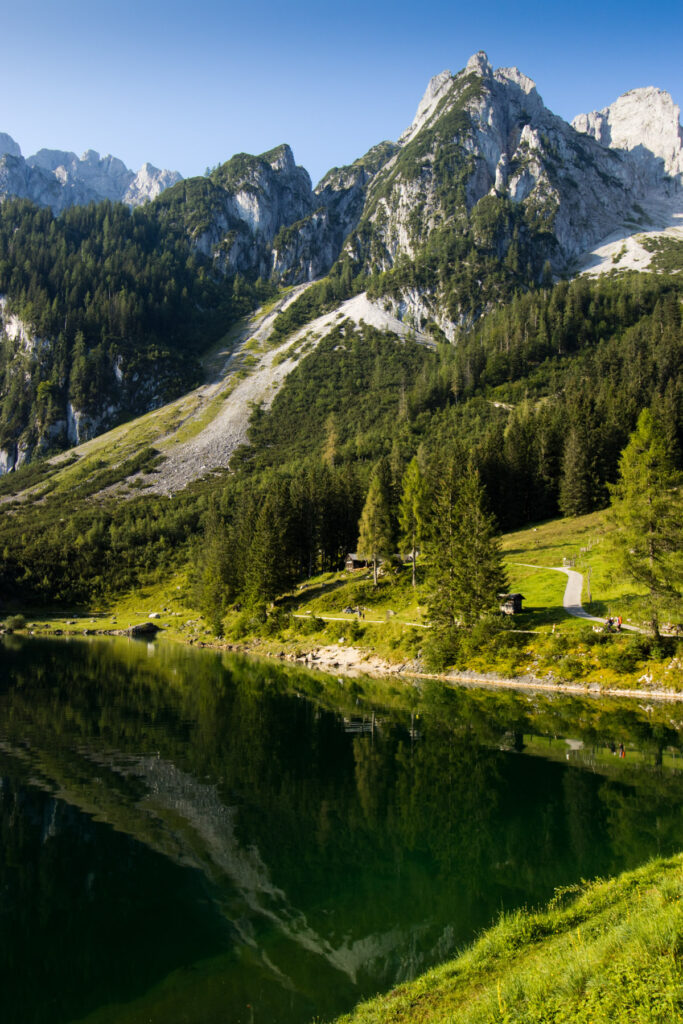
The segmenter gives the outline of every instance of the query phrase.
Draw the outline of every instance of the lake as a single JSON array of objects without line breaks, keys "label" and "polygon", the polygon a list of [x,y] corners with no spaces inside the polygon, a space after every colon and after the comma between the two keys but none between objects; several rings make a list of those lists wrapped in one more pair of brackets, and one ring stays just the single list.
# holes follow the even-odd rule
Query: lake
[{"label": "lake", "polygon": [[652,856],[683,849],[683,707],[445,687],[441,684],[341,679],[288,666],[165,644],[122,640],[39,641],[7,637],[0,644],[0,1018],[6,1024],[181,1024],[298,1024],[327,1019],[452,955],[505,910],[545,902],[556,888],[635,866]]}]

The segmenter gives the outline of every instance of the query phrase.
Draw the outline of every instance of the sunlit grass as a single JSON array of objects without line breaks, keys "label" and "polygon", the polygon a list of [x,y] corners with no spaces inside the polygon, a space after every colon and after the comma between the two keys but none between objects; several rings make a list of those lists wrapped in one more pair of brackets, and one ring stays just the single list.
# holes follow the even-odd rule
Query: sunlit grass
[{"label": "sunlit grass", "polygon": [[356,1011],[339,1019],[339,1024],[443,1024],[613,1024],[616,1020],[637,1024],[666,1024],[683,1018],[683,965],[679,953],[683,940],[683,855],[664,861],[658,861],[613,880],[577,887],[539,912],[518,911],[507,915],[461,956],[411,982],[358,1007]]}]

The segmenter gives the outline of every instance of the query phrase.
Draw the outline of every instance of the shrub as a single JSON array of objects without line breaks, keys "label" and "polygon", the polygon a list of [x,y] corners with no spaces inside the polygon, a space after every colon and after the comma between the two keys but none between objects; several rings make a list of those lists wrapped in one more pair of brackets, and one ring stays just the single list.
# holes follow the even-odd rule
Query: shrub
[{"label": "shrub", "polygon": [[358,620],[354,618],[345,630],[349,639],[354,642],[360,640],[364,635],[365,631]]},{"label": "shrub", "polygon": [[279,635],[291,626],[293,621],[291,614],[283,608],[275,608],[267,618],[265,625],[265,630],[266,635],[271,636]]},{"label": "shrub", "polygon": [[10,616],[5,620],[5,629],[9,632],[11,632],[25,628],[26,624],[25,618],[21,613],[16,615]]},{"label": "shrub", "polygon": [[326,625],[325,621],[317,616],[311,615],[304,618],[293,618],[292,624],[298,633],[305,636],[317,633],[325,629]]}]

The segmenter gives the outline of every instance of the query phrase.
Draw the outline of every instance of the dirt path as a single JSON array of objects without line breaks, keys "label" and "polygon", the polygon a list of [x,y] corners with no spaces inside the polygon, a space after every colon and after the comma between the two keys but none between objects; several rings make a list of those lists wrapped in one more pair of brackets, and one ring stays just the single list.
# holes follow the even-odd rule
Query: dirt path
[{"label": "dirt path", "polygon": [[[608,621],[604,618],[591,615],[583,608],[581,598],[583,586],[583,575],[575,570],[562,567],[553,567],[534,565],[527,563],[513,563],[521,566],[543,570],[563,573],[567,575],[567,582],[563,597],[563,606],[568,615],[604,624]],[[645,632],[640,628],[622,623],[621,629],[640,633]]]}]

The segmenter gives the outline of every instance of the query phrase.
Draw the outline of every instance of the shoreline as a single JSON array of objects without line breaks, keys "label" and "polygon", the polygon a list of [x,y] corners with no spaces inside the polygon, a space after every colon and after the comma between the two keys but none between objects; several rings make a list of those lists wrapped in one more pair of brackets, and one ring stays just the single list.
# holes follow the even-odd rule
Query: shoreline
[{"label": "shoreline", "polygon": [[[31,630],[27,635],[49,638],[68,638],[112,636],[152,641],[158,639],[193,647],[297,664],[302,667],[348,677],[369,676],[377,678],[412,680],[433,680],[455,685],[480,688],[562,693],[570,696],[627,698],[674,703],[683,702],[683,691],[638,688],[602,687],[597,683],[579,683],[528,676],[506,677],[497,674],[472,671],[426,672],[412,661],[392,662],[363,648],[336,644],[317,645],[305,652],[299,647],[294,651],[281,648],[278,652],[271,646],[253,642],[240,643],[215,640],[211,641],[177,634],[164,637],[165,628],[149,628],[146,622],[145,629],[103,629],[91,628],[81,629]],[[25,631],[16,631],[20,635],[26,635]]]},{"label": "shoreline", "polygon": [[683,692],[661,689],[605,688],[596,683],[576,683],[564,681],[551,681],[528,676],[504,677],[493,672],[489,674],[464,671],[433,673],[422,671],[409,661],[395,663],[359,647],[332,644],[312,647],[309,651],[298,653],[281,650],[276,654],[269,646],[264,648],[259,644],[184,639],[176,637],[172,640],[186,645],[298,664],[304,667],[332,674],[340,674],[351,678],[363,675],[384,678],[419,679],[441,681],[446,683],[480,688],[554,692],[575,696],[630,698],[678,703],[683,701]]}]

